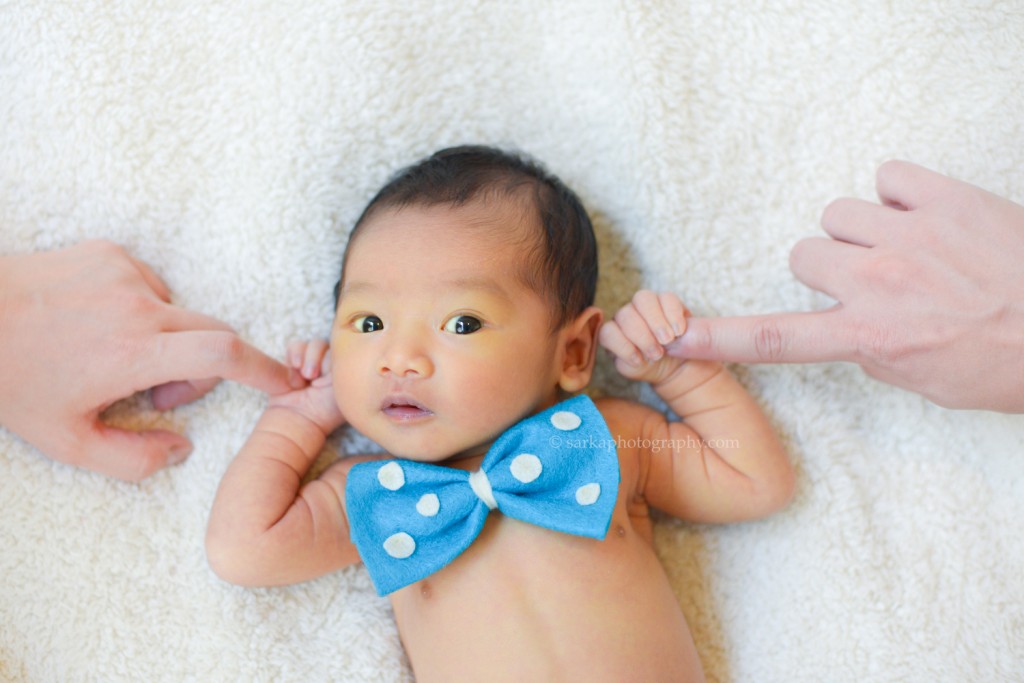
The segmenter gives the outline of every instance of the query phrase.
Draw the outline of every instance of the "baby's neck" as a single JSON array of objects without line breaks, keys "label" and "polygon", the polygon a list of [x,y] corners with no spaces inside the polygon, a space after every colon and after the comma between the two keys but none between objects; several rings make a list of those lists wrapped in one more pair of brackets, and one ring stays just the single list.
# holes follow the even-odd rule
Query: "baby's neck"
[{"label": "baby's neck", "polygon": [[468,454],[455,455],[437,463],[438,465],[460,469],[468,471],[474,471],[479,469],[483,459],[486,454],[486,449],[482,452],[475,450]]}]

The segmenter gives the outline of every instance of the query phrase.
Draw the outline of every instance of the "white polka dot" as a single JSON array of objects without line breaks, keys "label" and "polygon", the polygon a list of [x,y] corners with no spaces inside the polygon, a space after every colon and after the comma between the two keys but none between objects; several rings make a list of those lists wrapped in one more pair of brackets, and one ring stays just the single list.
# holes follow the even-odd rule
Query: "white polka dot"
[{"label": "white polka dot", "polygon": [[435,516],[439,510],[439,499],[437,495],[432,493],[422,495],[416,504],[416,511],[423,516],[430,517]]},{"label": "white polka dot", "polygon": [[401,488],[405,482],[404,472],[401,467],[397,462],[391,461],[379,468],[377,475],[378,480],[381,485],[388,490],[395,491]]},{"label": "white polka dot", "polygon": [[416,548],[415,540],[408,534],[404,532],[398,532],[388,537],[383,544],[384,550],[392,557],[398,559],[405,559],[412,555]]},{"label": "white polka dot", "polygon": [[522,483],[529,483],[537,479],[540,475],[543,469],[541,461],[536,455],[524,453],[516,456],[510,464],[510,470],[513,476]]},{"label": "white polka dot", "polygon": [[579,427],[581,423],[581,418],[574,413],[567,411],[559,411],[551,415],[550,420],[553,426],[558,429],[564,431],[570,431]]},{"label": "white polka dot", "polygon": [[578,488],[575,494],[577,503],[584,506],[594,504],[598,499],[602,490],[599,483],[589,483]]}]

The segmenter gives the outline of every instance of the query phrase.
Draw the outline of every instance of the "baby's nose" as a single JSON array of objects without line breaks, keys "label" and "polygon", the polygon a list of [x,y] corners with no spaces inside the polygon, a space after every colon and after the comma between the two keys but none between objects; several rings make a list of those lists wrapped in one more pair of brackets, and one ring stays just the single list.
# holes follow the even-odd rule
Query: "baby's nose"
[{"label": "baby's nose", "polygon": [[378,365],[378,372],[383,375],[391,374],[400,377],[417,377],[422,378],[429,377],[433,372],[433,365],[428,355],[421,345],[411,341],[397,341],[389,345],[380,359]]}]

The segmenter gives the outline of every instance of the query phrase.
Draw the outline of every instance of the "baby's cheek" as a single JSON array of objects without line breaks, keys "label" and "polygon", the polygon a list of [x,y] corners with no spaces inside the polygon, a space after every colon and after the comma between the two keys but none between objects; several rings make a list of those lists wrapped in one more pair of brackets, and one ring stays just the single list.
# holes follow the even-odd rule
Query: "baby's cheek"
[{"label": "baby's cheek", "polygon": [[348,416],[357,411],[361,397],[361,388],[365,385],[365,381],[361,383],[355,374],[349,360],[332,349],[331,368],[331,380],[333,392],[337,404],[347,419],[351,420]]}]

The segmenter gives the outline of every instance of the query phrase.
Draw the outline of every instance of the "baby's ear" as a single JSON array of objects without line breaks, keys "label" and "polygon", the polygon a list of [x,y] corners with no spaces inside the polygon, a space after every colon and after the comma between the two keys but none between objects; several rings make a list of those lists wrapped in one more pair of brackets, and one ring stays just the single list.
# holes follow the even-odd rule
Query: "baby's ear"
[{"label": "baby's ear", "polygon": [[562,353],[562,364],[559,385],[566,392],[573,393],[581,390],[589,384],[594,366],[596,357],[598,332],[603,320],[603,311],[595,306],[590,306],[561,330],[559,342]]}]

